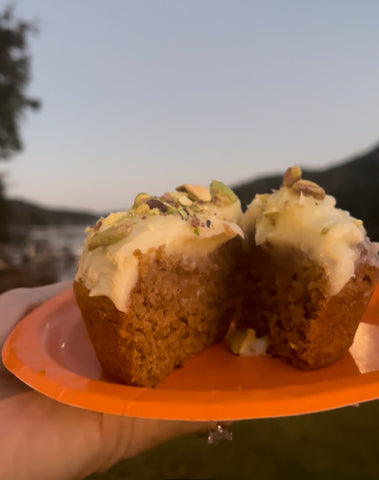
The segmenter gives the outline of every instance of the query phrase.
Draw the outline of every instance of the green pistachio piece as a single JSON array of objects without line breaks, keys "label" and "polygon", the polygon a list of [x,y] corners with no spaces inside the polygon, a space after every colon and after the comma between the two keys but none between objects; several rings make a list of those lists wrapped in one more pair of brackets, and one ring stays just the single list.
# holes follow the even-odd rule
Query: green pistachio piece
[{"label": "green pistachio piece", "polygon": [[187,206],[187,207],[191,206],[193,202],[192,201],[187,195],[181,195],[178,199],[179,204],[185,207]]},{"label": "green pistachio piece", "polygon": [[282,187],[292,187],[293,184],[297,181],[301,179],[302,175],[301,169],[296,166],[292,166],[294,167],[290,167],[285,171],[282,182]]},{"label": "green pistachio piece", "polygon": [[143,192],[141,193],[139,193],[135,198],[132,209],[135,209],[139,207],[142,204],[146,203],[147,200],[152,197],[147,193]]},{"label": "green pistachio piece", "polygon": [[187,220],[189,217],[189,213],[187,209],[185,208],[180,208],[177,210],[179,214],[182,218],[183,220]]},{"label": "green pistachio piece", "polygon": [[152,216],[156,216],[160,214],[160,210],[159,212],[158,208],[153,208],[149,209],[146,213],[146,215],[152,217]]},{"label": "green pistachio piece", "polygon": [[152,216],[160,214],[163,215],[171,215],[176,214],[178,210],[172,202],[164,199],[164,197],[156,198],[158,197],[150,197],[145,204],[147,209],[143,210],[143,213]]},{"label": "green pistachio piece", "polygon": [[146,213],[150,210],[150,207],[146,204],[148,203],[141,203],[135,210],[138,215],[142,215]]},{"label": "green pistachio piece", "polygon": [[105,247],[113,244],[125,238],[130,233],[132,229],[132,225],[128,223],[119,225],[115,226],[112,226],[103,231],[98,232],[89,239],[87,245],[88,250],[91,251],[101,246]]},{"label": "green pistachio piece", "polygon": [[244,356],[248,356],[264,354],[266,352],[268,344],[268,339],[265,337],[257,338],[256,335],[255,330],[250,328],[240,330],[231,330],[226,337],[232,352],[238,355]]},{"label": "green pistachio piece", "polygon": [[325,198],[326,194],[324,189],[320,186],[314,182],[302,179],[297,181],[291,186],[292,190],[298,193],[306,196],[310,196],[316,199],[321,200]]},{"label": "green pistachio piece", "polygon": [[183,194],[183,192],[180,192],[176,191],[174,192],[168,192],[163,195],[162,200],[166,201],[167,202],[177,202],[179,199]]},{"label": "green pistachio piece", "polygon": [[187,193],[190,199],[195,201],[210,202],[212,198],[209,189],[203,186],[199,185],[184,184],[175,189],[179,192],[183,192]]},{"label": "green pistachio piece", "polygon": [[238,201],[237,195],[228,187],[220,181],[213,180],[210,185],[210,190],[211,196],[213,201],[220,204],[227,205]]},{"label": "green pistachio piece", "polygon": [[172,193],[170,192],[166,192],[160,199],[163,201],[171,203],[173,203],[175,199]]},{"label": "green pistachio piece", "polygon": [[169,215],[177,214],[178,213],[178,209],[173,206],[172,206],[168,204],[167,207],[167,209],[166,214]]}]

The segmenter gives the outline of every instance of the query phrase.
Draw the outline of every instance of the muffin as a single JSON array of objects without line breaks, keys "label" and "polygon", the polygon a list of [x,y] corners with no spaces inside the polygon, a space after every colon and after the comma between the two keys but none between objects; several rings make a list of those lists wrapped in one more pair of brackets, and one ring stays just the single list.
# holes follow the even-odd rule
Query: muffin
[{"label": "muffin", "polygon": [[109,380],[135,386],[154,387],[173,371],[194,355],[224,338],[228,328],[236,300],[231,293],[233,276],[237,270],[235,250],[243,234],[237,223],[242,215],[239,198],[221,182],[213,181],[209,188],[185,184],[170,192],[158,197],[142,193],[137,196],[131,209],[102,218],[88,231],[74,284],[75,295],[91,341],[105,375]]},{"label": "muffin", "polygon": [[245,267],[241,273],[240,284],[242,288],[241,307],[238,318],[237,330],[254,331],[257,337],[269,339],[267,352],[303,369],[313,369],[333,363],[347,352],[352,343],[359,323],[372,295],[379,277],[379,264],[376,245],[370,242],[361,221],[354,218],[347,212],[336,208],[336,200],[315,183],[302,179],[300,168],[293,167],[286,170],[281,188],[268,194],[256,195],[244,214],[240,223],[245,235],[244,248],[240,261]]}]

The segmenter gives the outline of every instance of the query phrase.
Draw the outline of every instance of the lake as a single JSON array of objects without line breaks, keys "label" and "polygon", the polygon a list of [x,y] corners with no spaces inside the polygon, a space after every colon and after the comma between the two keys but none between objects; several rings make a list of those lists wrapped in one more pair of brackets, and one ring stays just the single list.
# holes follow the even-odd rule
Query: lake
[{"label": "lake", "polygon": [[15,226],[11,228],[10,232],[12,240],[12,244],[7,247],[7,256],[11,269],[17,269],[21,271],[23,275],[28,277],[35,276],[38,284],[38,279],[43,273],[48,274],[47,279],[51,278],[57,281],[72,279],[75,274],[77,266],[77,261],[82,250],[84,241],[86,235],[85,230],[88,225],[50,225],[48,226]]}]

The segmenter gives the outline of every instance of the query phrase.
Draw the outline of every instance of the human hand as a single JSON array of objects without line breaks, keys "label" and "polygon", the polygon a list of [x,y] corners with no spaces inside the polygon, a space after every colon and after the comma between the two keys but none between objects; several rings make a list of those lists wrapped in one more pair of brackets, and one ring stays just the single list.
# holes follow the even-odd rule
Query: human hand
[{"label": "human hand", "polygon": [[[0,361],[0,477],[9,480],[66,480],[81,479],[92,473],[105,471],[120,460],[128,458],[167,440],[180,435],[202,431],[206,431],[215,426],[215,422],[188,422],[144,419],[106,414],[85,410],[65,405],[44,396],[32,390],[7,371]],[[0,348],[16,323],[24,316],[44,301],[69,287],[71,282],[63,282],[43,287],[12,290],[0,296]]]}]

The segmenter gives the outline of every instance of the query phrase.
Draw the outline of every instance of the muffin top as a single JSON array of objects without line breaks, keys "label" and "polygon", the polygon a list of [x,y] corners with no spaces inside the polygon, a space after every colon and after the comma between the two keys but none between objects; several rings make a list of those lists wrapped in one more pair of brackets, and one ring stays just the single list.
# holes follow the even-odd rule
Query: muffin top
[{"label": "muffin top", "polygon": [[230,188],[218,181],[212,181],[209,187],[186,184],[180,186],[173,192],[168,192],[161,196],[152,196],[146,193],[141,193],[137,195],[131,208],[100,218],[94,226],[88,228],[83,252],[80,258],[76,280],[81,280],[90,291],[91,296],[104,295],[110,298],[118,310],[126,312],[130,293],[138,279],[138,261],[135,252],[145,253],[152,249],[164,246],[166,254],[179,254],[185,260],[194,256],[205,256],[227,241],[236,236],[243,236],[242,230],[237,224],[242,214],[239,199]]},{"label": "muffin top", "polygon": [[[328,275],[331,295],[337,294],[355,273],[355,264],[361,254],[358,246],[365,242],[373,250],[366,237],[366,232],[361,221],[353,217],[346,211],[336,208],[336,199],[328,194],[316,183],[302,179],[301,170],[297,167],[290,167],[285,173],[281,187],[269,194],[256,195],[239,223],[247,235],[248,243],[254,239],[255,244],[263,246],[269,244],[277,248],[284,246],[299,249],[314,261],[323,265]],[[378,264],[377,253],[372,251],[372,261]]]}]

